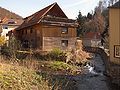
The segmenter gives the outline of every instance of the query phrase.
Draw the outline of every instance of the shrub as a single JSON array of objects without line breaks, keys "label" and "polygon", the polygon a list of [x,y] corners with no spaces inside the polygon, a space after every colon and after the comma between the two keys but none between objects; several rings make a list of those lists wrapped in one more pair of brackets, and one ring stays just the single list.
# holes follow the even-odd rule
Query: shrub
[{"label": "shrub", "polygon": [[36,51],[32,53],[34,54],[32,55],[34,59],[41,60],[49,60],[49,56],[47,52],[40,52]]},{"label": "shrub", "polygon": [[75,75],[78,70],[78,67],[74,65],[70,65],[64,62],[60,61],[54,61],[52,62],[48,65],[47,66],[54,71],[61,71],[62,74],[62,71],[65,71],[64,74],[67,73],[72,74],[73,75],[74,73]]},{"label": "shrub", "polygon": [[1,54],[8,59],[25,59],[28,55],[28,53],[20,52],[16,50],[16,51],[11,50],[11,48],[7,47],[5,45],[1,47]]},{"label": "shrub", "polygon": [[0,36],[0,46],[3,46],[6,42],[5,37],[4,36]]},{"label": "shrub", "polygon": [[58,48],[54,48],[49,54],[49,56],[51,59],[52,60],[65,61],[66,59],[66,54]]},{"label": "shrub", "polygon": [[1,49],[1,54],[7,58],[8,59],[10,59],[12,57],[12,53],[10,48],[5,46],[2,46]]},{"label": "shrub", "polygon": [[52,62],[49,66],[51,69],[56,70],[66,70],[70,68],[70,65],[67,64],[63,62],[57,61]]},{"label": "shrub", "polygon": [[26,59],[26,58],[28,55],[28,53],[20,52],[16,52],[16,58],[21,60],[22,59]]},{"label": "shrub", "polygon": [[67,53],[66,63],[74,64],[77,65],[81,65],[86,63],[87,61],[88,63],[88,59],[86,58],[90,58],[89,53],[86,52],[79,49],[78,50],[74,49],[72,51]]}]

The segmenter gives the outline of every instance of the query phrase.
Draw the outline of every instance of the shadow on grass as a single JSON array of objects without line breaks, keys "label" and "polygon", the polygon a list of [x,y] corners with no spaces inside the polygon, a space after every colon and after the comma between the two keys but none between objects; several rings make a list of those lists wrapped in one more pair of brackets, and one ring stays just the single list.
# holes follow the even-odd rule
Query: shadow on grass
[{"label": "shadow on grass", "polygon": [[49,87],[50,86],[52,86],[52,90],[77,90],[77,88],[76,81],[72,78],[75,76],[71,75],[49,75],[46,73],[42,73],[38,72],[36,73],[42,76],[44,80],[48,80]]}]

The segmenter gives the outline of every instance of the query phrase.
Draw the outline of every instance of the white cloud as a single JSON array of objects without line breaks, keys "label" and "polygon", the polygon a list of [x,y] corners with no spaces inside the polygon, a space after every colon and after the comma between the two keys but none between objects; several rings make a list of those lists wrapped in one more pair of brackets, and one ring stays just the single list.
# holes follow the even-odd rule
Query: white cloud
[{"label": "white cloud", "polygon": [[79,10],[81,11],[82,15],[87,15],[87,13],[93,11],[91,10],[95,10],[94,9],[98,3],[99,0],[75,0],[75,2],[71,2],[71,0],[70,1],[68,4],[69,5],[65,5],[63,6],[64,8],[63,7],[64,11],[69,18],[75,19],[77,17]]},{"label": "white cloud", "polygon": [[78,0],[76,1],[74,2],[76,3],[72,3],[70,4],[65,6],[65,8],[68,8],[76,6],[83,4],[91,3],[89,2],[92,0]]}]

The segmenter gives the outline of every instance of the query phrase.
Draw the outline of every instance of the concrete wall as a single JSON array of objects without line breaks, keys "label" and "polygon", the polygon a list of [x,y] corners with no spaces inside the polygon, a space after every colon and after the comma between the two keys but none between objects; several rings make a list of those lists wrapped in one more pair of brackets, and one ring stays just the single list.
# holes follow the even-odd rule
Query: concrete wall
[{"label": "concrete wall", "polygon": [[[9,40],[9,37],[5,35],[8,34],[9,31],[13,30],[19,26],[14,26],[6,25],[0,25],[2,26],[2,30],[1,36],[5,36],[5,39],[8,40]],[[7,28],[8,29],[3,28],[4,27],[6,26]]]},{"label": "concrete wall", "polygon": [[99,39],[92,39],[84,38],[83,41],[83,46],[88,47],[96,47],[101,46],[101,40]]}]

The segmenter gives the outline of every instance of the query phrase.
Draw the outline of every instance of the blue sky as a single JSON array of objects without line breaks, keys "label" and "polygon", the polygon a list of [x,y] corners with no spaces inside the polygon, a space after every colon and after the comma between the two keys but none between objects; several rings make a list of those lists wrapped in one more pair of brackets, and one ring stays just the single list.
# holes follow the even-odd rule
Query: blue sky
[{"label": "blue sky", "polygon": [[62,9],[69,18],[74,19],[77,17],[79,11],[81,11],[83,15],[86,15],[87,13],[92,11],[92,9],[93,11],[96,5],[97,7],[97,5],[99,1],[100,0],[0,0],[0,7],[6,8],[7,9],[18,14],[23,17],[26,17],[34,13],[47,6],[55,2],[57,2]]}]

